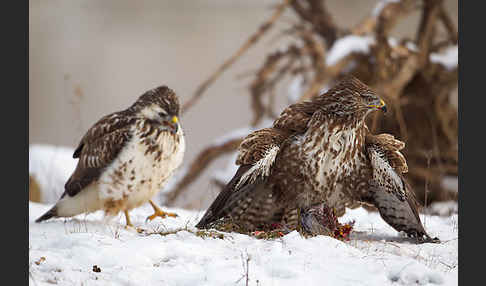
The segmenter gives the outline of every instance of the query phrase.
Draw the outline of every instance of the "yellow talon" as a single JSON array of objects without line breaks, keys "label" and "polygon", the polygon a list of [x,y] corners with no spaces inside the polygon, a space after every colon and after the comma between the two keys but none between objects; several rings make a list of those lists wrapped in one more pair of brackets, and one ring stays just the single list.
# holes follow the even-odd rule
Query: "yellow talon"
[{"label": "yellow talon", "polygon": [[179,216],[175,213],[166,212],[161,209],[151,200],[149,200],[149,201],[152,206],[154,210],[154,214],[150,215],[146,220],[152,220],[159,216],[160,217],[163,219],[163,218],[170,217],[175,217]]}]

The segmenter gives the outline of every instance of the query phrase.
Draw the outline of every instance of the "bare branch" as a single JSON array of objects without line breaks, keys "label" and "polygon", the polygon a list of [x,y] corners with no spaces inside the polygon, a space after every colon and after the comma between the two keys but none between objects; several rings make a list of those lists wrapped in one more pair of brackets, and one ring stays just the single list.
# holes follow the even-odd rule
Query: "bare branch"
[{"label": "bare branch", "polygon": [[[325,40],[328,47],[332,46],[340,33],[339,28],[335,25],[331,15],[327,10],[323,3],[326,1],[320,0],[312,0],[304,1],[296,0],[291,2],[292,7],[297,14],[304,20],[311,24],[313,30]],[[306,1],[307,7],[303,6]]]},{"label": "bare branch", "polygon": [[228,59],[206,80],[199,86],[193,96],[184,104],[182,109],[182,113],[185,113],[202,95],[206,90],[218,77],[238,59],[253,45],[257,43],[260,38],[271,28],[277,19],[281,16],[285,9],[289,4],[290,0],[284,0],[275,10],[270,19],[263,23],[260,27],[258,31],[254,34]]},{"label": "bare branch", "polygon": [[239,145],[244,138],[238,138],[236,139],[232,139],[224,143],[217,145],[210,146],[201,151],[197,157],[192,163],[188,171],[185,176],[181,179],[177,185],[172,191],[167,194],[167,198],[165,204],[168,206],[173,206],[178,196],[185,191],[188,186],[200,176],[205,169],[212,161],[225,154],[234,151]]}]

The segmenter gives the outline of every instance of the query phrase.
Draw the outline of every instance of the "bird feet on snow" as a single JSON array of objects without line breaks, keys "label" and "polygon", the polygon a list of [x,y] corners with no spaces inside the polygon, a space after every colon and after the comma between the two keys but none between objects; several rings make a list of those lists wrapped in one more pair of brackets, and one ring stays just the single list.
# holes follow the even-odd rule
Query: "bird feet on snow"
[{"label": "bird feet on snow", "polygon": [[437,237],[432,238],[428,235],[427,234],[417,235],[412,234],[407,236],[412,237],[416,239],[417,243],[421,244],[424,243],[441,243],[440,239]]},{"label": "bird feet on snow", "polygon": [[136,227],[132,225],[125,225],[125,229],[130,231],[133,230],[137,232],[138,233],[143,233],[147,231],[146,229],[140,227]]},{"label": "bird feet on snow", "polygon": [[135,227],[132,223],[130,218],[129,215],[128,211],[124,211],[125,216],[126,220],[125,230],[134,230],[138,233],[141,233],[145,231],[144,229],[137,227]]},{"label": "bird feet on snow", "polygon": [[146,218],[146,221],[155,219],[156,217],[160,217],[163,219],[167,217],[174,217],[174,218],[178,216],[176,213],[165,212],[160,208],[151,200],[149,200],[149,201],[152,206],[154,210],[154,214],[151,215]]}]

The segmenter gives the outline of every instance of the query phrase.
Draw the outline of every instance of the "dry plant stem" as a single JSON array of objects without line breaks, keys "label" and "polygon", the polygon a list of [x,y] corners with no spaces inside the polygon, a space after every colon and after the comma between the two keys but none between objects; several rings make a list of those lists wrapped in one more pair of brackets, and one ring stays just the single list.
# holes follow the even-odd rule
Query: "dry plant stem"
[{"label": "dry plant stem", "polygon": [[[390,31],[397,22],[396,20],[401,19],[414,9],[417,0],[404,0],[406,1],[394,2],[388,2],[382,9],[379,15],[375,16],[370,16],[364,19],[355,27],[351,29],[351,33],[359,36],[371,33],[371,32],[375,31],[379,21],[383,23],[387,23],[383,29],[383,31]],[[390,20],[394,20],[390,22]]]},{"label": "dry plant stem", "polygon": [[269,77],[277,67],[279,63],[292,49],[282,52],[278,51],[268,56],[265,62],[260,70],[259,70],[255,79],[252,83],[250,88],[251,96],[251,107],[254,114],[254,118],[251,124],[253,126],[257,125],[260,121],[264,115],[266,109],[262,101],[262,96],[267,89],[267,82]]},{"label": "dry plant stem", "polygon": [[396,26],[396,24],[411,12],[413,11],[417,4],[417,0],[405,0],[401,1],[395,2],[390,2],[382,9],[380,13],[377,17],[377,26],[375,30],[379,33],[386,35],[388,35],[391,30]]},{"label": "dry plant stem", "polygon": [[440,9],[439,15],[440,19],[444,25],[446,29],[449,33],[449,38],[452,43],[457,43],[458,41],[458,35],[457,30],[452,20],[446,12],[443,6],[441,6]]},{"label": "dry plant stem", "polygon": [[420,68],[424,66],[428,62],[429,52],[430,46],[434,30],[434,25],[436,24],[442,4],[442,0],[424,0],[424,9],[420,23],[419,30],[417,37],[418,48],[420,52],[419,54],[418,63]]},{"label": "dry plant stem", "polygon": [[415,74],[419,67],[418,63],[418,59],[415,54],[411,54],[406,60],[404,64],[402,65],[400,70],[398,74],[391,80],[388,83],[383,85],[380,89],[383,94],[386,94],[389,99],[397,100],[399,96],[402,92],[407,83],[409,83],[412,78]]},{"label": "dry plant stem", "polygon": [[209,147],[203,150],[192,163],[187,173],[176,186],[172,191],[167,194],[165,205],[169,206],[173,206],[177,198],[186,188],[190,184],[197,179],[209,164],[215,159],[224,154],[234,151],[239,145],[244,138],[236,138],[219,145]]},{"label": "dry plant stem", "polygon": [[299,100],[300,101],[306,100],[314,96],[319,92],[323,85],[327,84],[327,79],[331,78],[335,72],[343,67],[343,61],[341,61],[332,67],[326,67],[325,62],[325,49],[323,45],[313,37],[311,33],[303,29],[302,29],[299,34],[303,42],[307,51],[307,55],[310,59],[312,63],[313,69],[315,73],[311,83],[310,83],[309,87],[304,93]]},{"label": "dry plant stem", "polygon": [[389,80],[391,76],[389,66],[389,57],[391,50],[388,40],[390,31],[396,26],[398,22],[411,12],[416,1],[412,0],[407,1],[393,2],[385,6],[377,17],[377,21],[375,31],[377,43],[374,48],[376,60],[376,75],[375,82],[380,82]]},{"label": "dry plant stem", "polygon": [[[334,22],[331,15],[327,10],[324,4],[325,1],[321,0],[309,0],[307,1],[295,0],[291,2],[293,10],[300,16],[300,18],[310,23],[315,33],[321,36],[325,40],[328,47],[332,46],[337,38],[340,32]],[[306,2],[307,8],[302,4]]]},{"label": "dry plant stem", "polygon": [[290,72],[293,66],[296,61],[296,57],[291,57],[283,67],[279,69],[276,75],[268,82],[269,96],[269,101],[267,105],[266,112],[267,117],[269,117],[275,119],[277,118],[277,115],[274,110],[275,100],[276,94],[275,89],[275,85],[289,72]]},{"label": "dry plant stem", "polygon": [[228,59],[206,80],[200,85],[192,97],[184,104],[182,109],[182,113],[185,113],[202,95],[206,90],[217,78],[239,58],[253,45],[272,27],[275,22],[283,13],[291,0],[284,0],[275,10],[270,19],[263,23],[260,27],[258,31],[254,34],[239,48],[235,54],[234,54]]}]

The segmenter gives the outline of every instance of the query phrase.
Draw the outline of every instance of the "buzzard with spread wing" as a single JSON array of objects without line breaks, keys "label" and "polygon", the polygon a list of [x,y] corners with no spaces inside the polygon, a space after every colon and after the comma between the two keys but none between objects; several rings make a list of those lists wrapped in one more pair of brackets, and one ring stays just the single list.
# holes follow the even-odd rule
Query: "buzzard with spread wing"
[{"label": "buzzard with spread wing", "polygon": [[366,116],[377,109],[386,112],[386,104],[369,87],[353,77],[348,77],[328,91],[313,98],[309,101],[293,104],[286,108],[270,128],[261,129],[250,134],[240,144],[236,164],[240,166],[235,175],[213,202],[197,225],[198,228],[209,228],[222,219],[230,219],[247,230],[263,229],[275,223],[295,227],[299,224],[312,234],[313,230],[308,221],[302,221],[300,213],[309,209],[316,205],[324,203],[331,208],[339,210],[352,203],[358,201],[374,204],[385,221],[398,231],[403,231],[421,241],[431,241],[422,224],[417,210],[418,206],[412,191],[402,175],[408,170],[405,159],[399,151],[404,147],[404,143],[387,134],[371,135],[364,121]]}]

